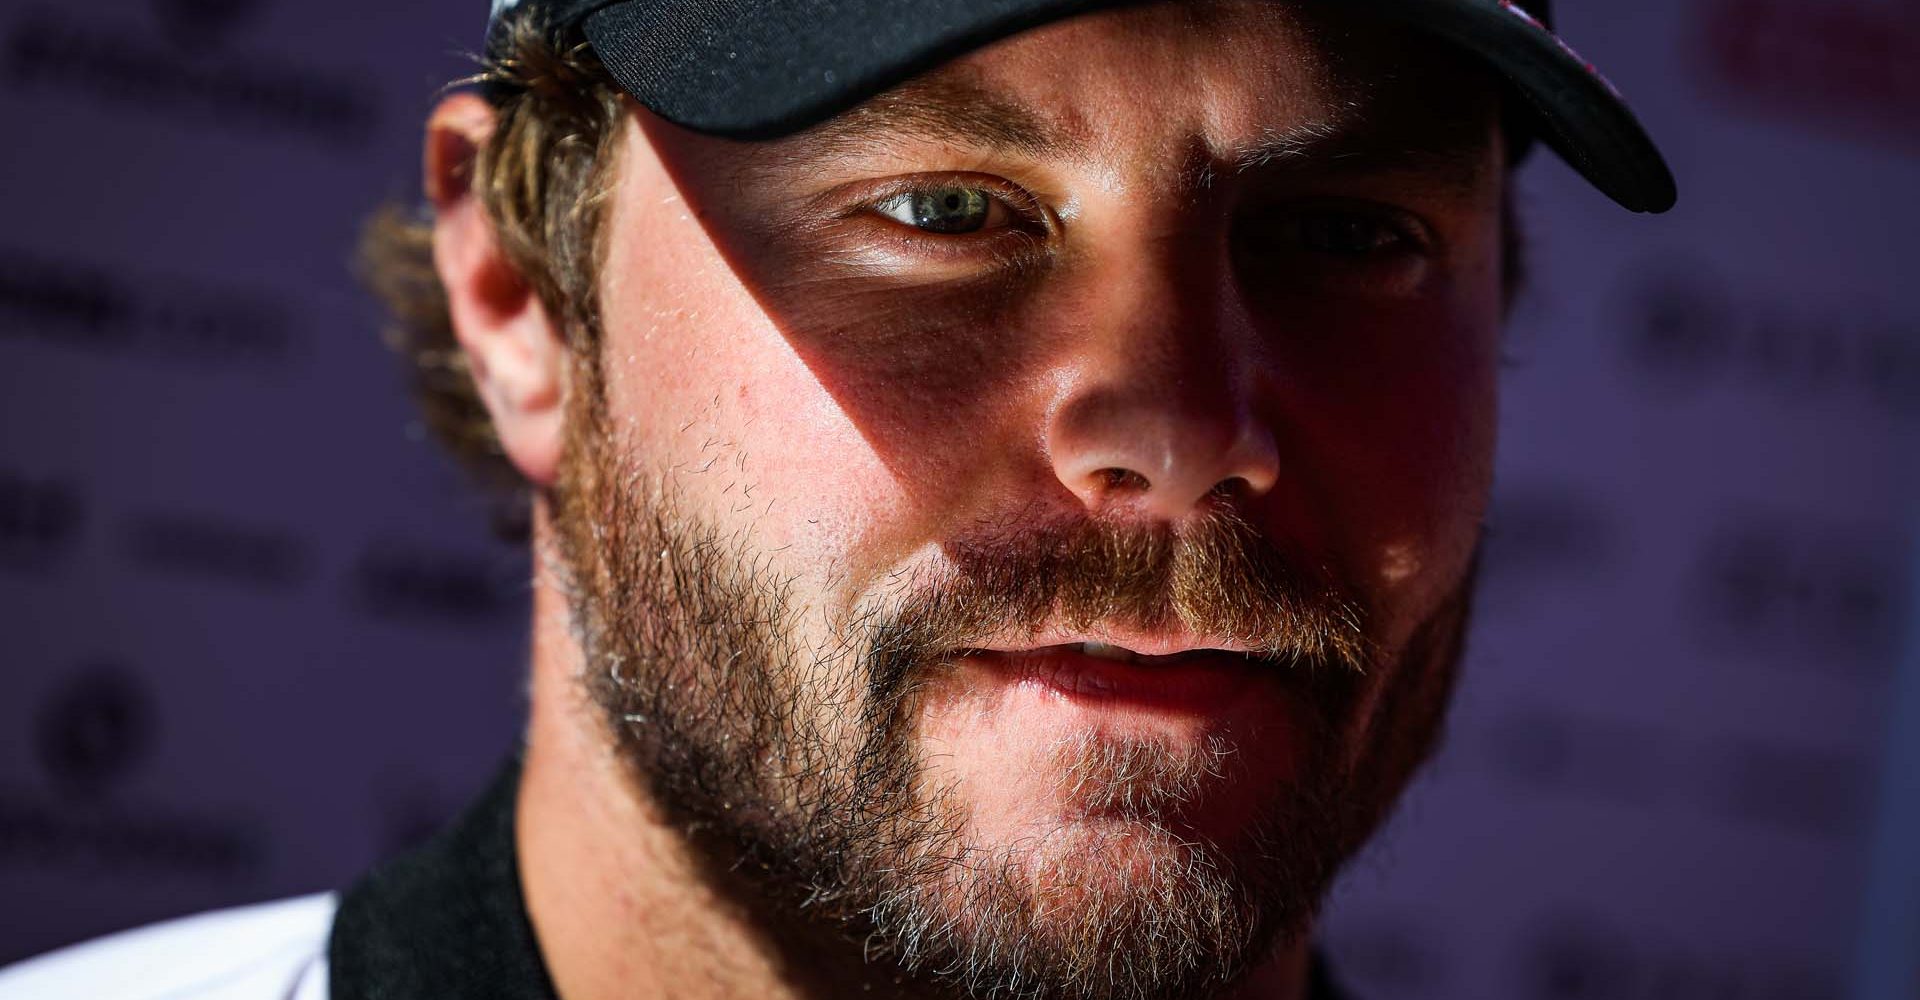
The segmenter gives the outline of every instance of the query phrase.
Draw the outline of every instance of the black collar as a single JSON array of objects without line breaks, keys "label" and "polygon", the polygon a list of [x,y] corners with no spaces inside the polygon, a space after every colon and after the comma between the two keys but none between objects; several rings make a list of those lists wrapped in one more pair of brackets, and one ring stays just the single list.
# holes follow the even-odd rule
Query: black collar
[{"label": "black collar", "polygon": [[515,803],[521,768],[516,754],[459,822],[420,850],[374,870],[345,893],[333,923],[328,955],[331,1000],[557,1000],[525,909],[516,862],[514,830]]},{"label": "black collar", "polygon": [[[416,852],[379,867],[346,892],[333,922],[329,953],[331,1000],[557,1000],[525,909],[515,854],[514,818],[521,768],[517,755],[504,766],[483,795],[453,827]],[[1319,954],[1315,953],[1309,995],[1313,1000],[1339,1000],[1344,997]]]}]

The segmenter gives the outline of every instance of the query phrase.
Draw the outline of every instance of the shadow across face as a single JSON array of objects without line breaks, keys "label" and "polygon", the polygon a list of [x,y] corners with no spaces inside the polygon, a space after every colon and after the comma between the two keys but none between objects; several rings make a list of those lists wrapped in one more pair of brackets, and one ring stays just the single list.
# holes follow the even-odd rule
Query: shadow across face
[{"label": "shadow across face", "polygon": [[[1491,88],[1483,76],[1411,39],[1323,4],[1145,4],[1057,23],[964,58],[793,138],[751,145],[700,137],[643,114],[628,151],[658,164],[687,221],[653,227],[681,244],[617,248],[615,261],[693,260],[751,329],[734,333],[699,318],[708,303],[632,291],[635,274],[613,273],[604,352],[647,383],[576,404],[556,517],[597,701],[641,778],[691,828],[718,842],[709,857],[774,893],[916,969],[944,970],[984,995],[1009,983],[1052,984],[1035,996],[1201,995],[1257,962],[1280,932],[1302,933],[1331,874],[1384,811],[1436,732],[1464,621],[1491,394],[1501,181]],[[932,736],[920,695],[986,634],[1117,625],[1236,643],[1278,669],[1300,669],[1303,710],[1299,781],[1264,773],[1235,785],[1252,818],[1203,843],[1160,811],[1232,777],[1192,763],[1276,723],[1120,742],[1065,714],[1024,729],[984,711]],[[843,617],[831,588],[731,516],[736,480],[699,497],[626,433],[632,425],[683,423],[674,406],[762,393],[823,399],[885,483],[837,467],[805,418],[766,408],[722,430],[775,457],[756,483],[775,499],[828,493],[887,525],[900,550],[938,550],[939,559],[852,587],[863,595]],[[1067,822],[1052,854],[969,826],[985,810],[1053,822],[1055,801],[1011,794],[1033,731],[1072,729],[1067,770],[1149,774],[1091,786],[1113,822]],[[1408,568],[1424,587],[1386,594],[1365,573],[1381,540],[1410,538]],[[1059,872],[1099,869],[1124,851],[1158,882],[1063,885]],[[973,770],[940,783],[928,741]],[[677,211],[631,198],[613,219]],[[981,681],[958,695],[996,697],[1012,686]],[[1130,979],[1099,978],[1122,955]]]},{"label": "shadow across face", "polygon": [[[641,113],[643,139],[734,279],[883,465],[910,506],[943,518],[1099,508],[1103,490],[1085,487],[1085,466],[1159,483],[1174,464],[1271,437],[1289,481],[1239,498],[1251,517],[1309,550],[1333,545],[1313,527],[1344,516],[1353,454],[1419,466],[1418,441],[1454,415],[1492,343],[1478,297],[1495,284],[1501,179],[1492,87],[1484,74],[1415,37],[1323,4],[1152,4],[1061,22],[972,54],[789,139],[749,144],[698,136]],[[1364,428],[1368,442],[1341,441],[1325,427]]]}]

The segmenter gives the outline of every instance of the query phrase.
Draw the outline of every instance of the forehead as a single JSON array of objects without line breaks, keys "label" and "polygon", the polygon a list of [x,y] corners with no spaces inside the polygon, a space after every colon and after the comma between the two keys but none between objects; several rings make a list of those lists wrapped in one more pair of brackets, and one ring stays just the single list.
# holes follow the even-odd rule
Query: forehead
[{"label": "forehead", "polygon": [[1051,23],[957,58],[781,144],[793,156],[812,159],[919,141],[989,147],[1026,154],[1099,159],[1162,139],[1206,146],[1218,159],[1263,161],[1356,140],[1414,151],[1475,153],[1486,146],[1496,90],[1489,73],[1432,41],[1327,2],[1262,0],[1147,3]]}]

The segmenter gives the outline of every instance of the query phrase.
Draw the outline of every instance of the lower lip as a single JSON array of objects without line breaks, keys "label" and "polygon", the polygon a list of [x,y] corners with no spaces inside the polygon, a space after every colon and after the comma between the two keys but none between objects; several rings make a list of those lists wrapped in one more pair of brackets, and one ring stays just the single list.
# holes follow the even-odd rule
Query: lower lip
[{"label": "lower lip", "polygon": [[1084,704],[1179,715],[1218,716],[1246,697],[1250,686],[1273,674],[1275,668],[1231,653],[1192,653],[1167,662],[1130,662],[1090,656],[1069,646],[1019,652],[974,651],[963,660],[998,673],[1017,683],[1032,684]]}]

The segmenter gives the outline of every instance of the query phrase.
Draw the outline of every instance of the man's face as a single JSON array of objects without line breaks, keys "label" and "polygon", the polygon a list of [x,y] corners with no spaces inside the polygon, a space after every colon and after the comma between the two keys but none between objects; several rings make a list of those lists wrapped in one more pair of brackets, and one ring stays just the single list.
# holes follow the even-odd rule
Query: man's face
[{"label": "man's face", "polygon": [[554,520],[588,659],[587,683],[648,792],[794,917],[814,915],[933,980],[1033,996],[1190,995],[1232,979],[1280,938],[1302,934],[1336,866],[1366,837],[1432,739],[1451,676],[1489,476],[1501,286],[1502,156],[1492,84],[1422,41],[1315,6],[1222,3],[1138,6],[1057,23],[972,54],[795,138],[751,145],[699,137],[643,117],[627,135],[608,219],[600,354],[578,365]]}]

